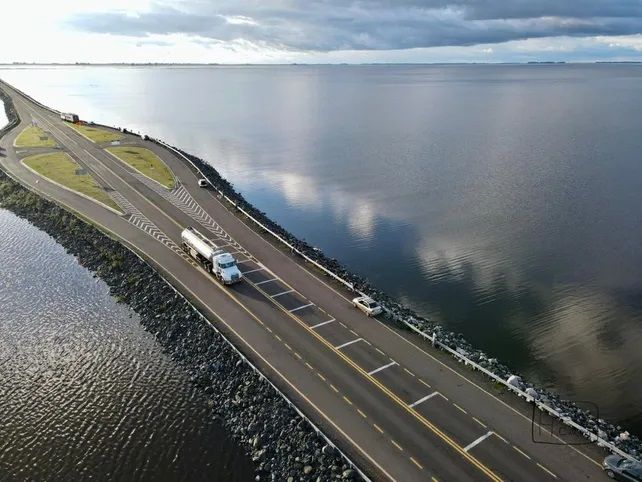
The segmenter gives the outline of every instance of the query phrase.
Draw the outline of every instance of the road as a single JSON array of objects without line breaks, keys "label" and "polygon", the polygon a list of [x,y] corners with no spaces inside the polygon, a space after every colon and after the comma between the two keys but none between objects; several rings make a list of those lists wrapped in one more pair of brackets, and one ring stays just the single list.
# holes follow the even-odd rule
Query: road
[{"label": "road", "polygon": [[[147,259],[251,360],[374,480],[418,481],[423,480],[469,481],[478,480],[605,480],[599,464],[606,453],[591,445],[567,446],[558,437],[543,436],[549,444],[533,441],[530,405],[510,395],[499,393],[490,383],[414,335],[393,328],[381,320],[368,318],[350,306],[350,294],[255,232],[210,190],[198,188],[195,170],[174,152],[134,135],[126,135],[120,144],[147,147],[163,159],[178,180],[177,187],[170,191],[126,165],[61,121],[58,117],[4,84],[0,85],[12,97],[22,123],[0,140],[6,156],[0,158],[0,166],[23,184],[79,214]],[[44,149],[17,149],[12,144],[19,133],[33,121],[49,133],[64,151],[88,170],[126,212],[122,216],[46,180],[25,168],[20,159]],[[223,288],[180,249],[180,231],[190,224],[235,255],[246,278],[238,285]]]}]

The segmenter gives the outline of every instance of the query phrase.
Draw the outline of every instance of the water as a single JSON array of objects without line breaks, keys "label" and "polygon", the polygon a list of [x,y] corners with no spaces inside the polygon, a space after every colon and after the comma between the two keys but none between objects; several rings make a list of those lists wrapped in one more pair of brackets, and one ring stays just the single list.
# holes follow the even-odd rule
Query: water
[{"label": "water", "polygon": [[205,397],[190,384],[185,373],[163,354],[152,336],[143,330],[136,315],[127,308],[114,302],[105,284],[95,279],[46,234],[7,211],[0,209],[0,405],[0,480],[252,480],[251,464],[215,423]]},{"label": "water", "polygon": [[642,288],[642,134],[642,65],[532,65],[526,66],[326,66],[145,68],[89,67],[3,69],[0,75],[49,105],[81,114],[85,118],[130,127],[165,139],[209,160],[251,201],[291,231],[326,251],[426,316],[435,318],[531,379],[572,399],[593,401],[605,416],[642,433]]}]

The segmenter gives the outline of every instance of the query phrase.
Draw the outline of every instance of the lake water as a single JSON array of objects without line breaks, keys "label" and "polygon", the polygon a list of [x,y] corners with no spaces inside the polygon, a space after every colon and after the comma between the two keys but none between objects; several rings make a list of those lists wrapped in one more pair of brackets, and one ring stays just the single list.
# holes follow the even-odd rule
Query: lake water
[{"label": "lake water", "polygon": [[0,480],[65,480],[253,480],[252,465],[215,422],[207,400],[189,381],[187,375],[162,353],[153,336],[143,330],[136,315],[125,306],[116,304],[104,283],[97,280],[49,236],[7,211],[0,210]]},{"label": "lake water", "polygon": [[598,403],[600,414],[642,433],[642,236],[642,65],[526,65],[520,66],[303,66],[143,68],[129,67],[3,68],[0,76],[48,105],[108,124],[131,127],[185,148],[210,162],[252,202],[298,236],[311,242],[426,316],[434,318],[507,363],[529,379],[559,391],[564,397]]}]

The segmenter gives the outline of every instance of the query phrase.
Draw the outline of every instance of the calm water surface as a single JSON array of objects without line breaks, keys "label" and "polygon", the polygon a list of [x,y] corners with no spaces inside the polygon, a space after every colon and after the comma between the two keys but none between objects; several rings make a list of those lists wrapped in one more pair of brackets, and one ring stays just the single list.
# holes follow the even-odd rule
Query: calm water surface
[{"label": "calm water surface", "polygon": [[642,65],[636,65],[517,66],[212,67],[208,68],[25,68],[0,70],[0,76],[54,107],[79,113],[84,118],[129,127],[166,139],[208,159],[254,203],[293,232],[325,250],[428,317],[434,317],[530,378],[571,398],[598,403],[602,414],[642,433],[642,233]]},{"label": "calm water surface", "polygon": [[46,234],[5,210],[0,210],[0,480],[154,480],[253,480],[251,465],[234,444],[225,438],[220,426],[213,422],[206,398],[189,383],[187,375],[163,354],[152,336],[141,328],[137,316],[127,308],[114,302],[105,284],[95,279]]}]

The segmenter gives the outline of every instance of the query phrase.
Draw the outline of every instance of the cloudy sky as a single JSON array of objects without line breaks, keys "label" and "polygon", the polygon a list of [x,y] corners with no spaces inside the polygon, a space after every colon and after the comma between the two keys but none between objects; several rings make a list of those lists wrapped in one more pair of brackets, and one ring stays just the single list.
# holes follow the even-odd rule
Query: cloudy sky
[{"label": "cloudy sky", "polygon": [[545,61],[642,60],[642,0],[227,0],[13,0],[2,7],[0,62],[218,62],[222,63],[361,62],[502,62],[541,60]]}]

